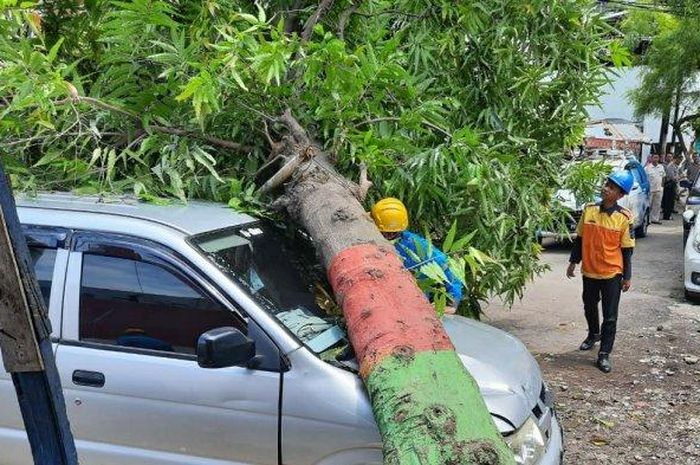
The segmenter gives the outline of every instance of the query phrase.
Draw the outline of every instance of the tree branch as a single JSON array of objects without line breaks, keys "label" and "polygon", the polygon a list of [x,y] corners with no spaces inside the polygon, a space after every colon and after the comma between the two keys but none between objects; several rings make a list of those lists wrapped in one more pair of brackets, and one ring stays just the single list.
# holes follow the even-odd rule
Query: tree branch
[{"label": "tree branch", "polygon": [[219,147],[226,148],[242,152],[248,152],[253,150],[253,147],[252,147],[228,140],[222,139],[216,137],[210,136],[193,131],[179,128],[175,128],[156,125],[150,125],[146,128],[159,132],[181,136],[190,136],[198,138],[211,144]]},{"label": "tree branch", "polygon": [[294,5],[292,9],[287,11],[288,15],[285,19],[285,27],[284,25],[286,35],[290,35],[294,32],[295,28],[295,23],[302,4],[302,0],[297,0]]},{"label": "tree branch", "polygon": [[672,127],[674,125],[678,127],[679,128],[684,124],[693,120],[700,118],[700,113],[696,113],[694,114],[688,115],[681,118],[675,122],[675,124],[672,123]]},{"label": "tree branch", "polygon": [[360,202],[364,202],[369,189],[374,185],[368,178],[367,171],[367,166],[363,161],[360,165],[360,172],[357,193],[356,191],[356,196]]},{"label": "tree branch", "polygon": [[[402,118],[398,117],[379,117],[377,118],[369,119],[356,124],[355,127],[359,127],[367,125],[374,124],[382,122],[400,122]],[[451,139],[452,135],[446,130],[434,124],[427,120],[421,120],[421,124],[443,134],[446,138]]]},{"label": "tree branch", "polygon": [[[149,125],[143,129],[174,135],[195,137],[207,142],[212,145],[241,152],[249,152],[253,150],[253,147],[227,140],[199,133],[195,131],[180,128],[176,128],[157,125]],[[94,98],[76,95],[70,96],[72,97],[54,102],[57,106],[75,102],[79,103],[83,103],[112,112],[118,113],[129,117],[136,120],[141,124],[141,119],[137,114],[130,111],[113,105]]]},{"label": "tree branch", "polygon": [[282,124],[287,127],[295,141],[300,144],[307,146],[310,146],[311,144],[307,133],[292,114],[289,108],[285,110],[282,116],[277,118],[277,122]]},{"label": "tree branch", "polygon": [[61,100],[54,102],[55,105],[62,105],[67,104],[73,102],[82,103],[86,103],[92,106],[104,109],[111,112],[119,113],[134,119],[140,119],[137,114],[133,113],[128,110],[121,108],[115,106],[94,98],[82,96],[75,95],[71,97]]},{"label": "tree branch", "polygon": [[338,25],[338,35],[341,40],[344,40],[344,35],[346,27],[349,22],[351,17],[357,10],[360,6],[362,0],[353,0],[351,5],[345,10],[341,13],[339,18]]},{"label": "tree branch", "polygon": [[307,21],[304,26],[301,36],[303,41],[308,41],[311,36],[314,28],[319,21],[325,11],[331,7],[334,1],[335,0],[322,0],[319,4],[316,10]]},{"label": "tree branch", "polygon": [[292,158],[284,165],[267,181],[260,187],[260,192],[264,194],[269,192],[285,182],[287,180],[293,175],[295,170],[300,166],[304,158],[298,155]]}]

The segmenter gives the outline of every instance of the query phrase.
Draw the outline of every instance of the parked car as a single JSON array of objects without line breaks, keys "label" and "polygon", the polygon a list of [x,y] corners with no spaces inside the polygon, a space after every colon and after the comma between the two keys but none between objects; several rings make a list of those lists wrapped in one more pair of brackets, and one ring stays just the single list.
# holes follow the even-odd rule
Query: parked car
[{"label": "parked car", "polygon": [[692,211],[693,214],[689,216],[683,215],[683,225],[684,229],[683,240],[684,247],[685,247],[690,230],[698,214],[700,214],[700,176],[693,181],[687,180],[682,180],[680,183],[680,187],[688,189],[688,195],[685,202],[686,211]]},{"label": "parked car", "polygon": [[684,230],[684,285],[685,297],[690,301],[700,302],[700,229],[698,228],[697,213],[693,209],[689,209],[683,212],[683,218],[684,226],[688,225]]},{"label": "parked car", "polygon": [[[631,192],[620,200],[619,204],[632,212],[634,217],[634,228],[636,237],[642,238],[647,235],[650,222],[650,184],[643,166],[634,157],[609,159],[605,161],[611,166],[613,171],[628,170],[634,176],[634,184]],[[563,189],[556,192],[554,200],[567,210],[570,217],[566,224],[567,230],[570,236],[575,237],[575,230],[586,202],[579,201],[570,190]],[[553,237],[559,239],[563,238],[561,233],[549,231],[540,231],[537,238]]]},{"label": "parked car", "polygon": [[[381,440],[345,331],[320,307],[314,286],[323,275],[305,238],[289,241],[286,233],[270,224],[214,203],[191,202],[187,205],[159,206],[132,201],[109,203],[67,195],[51,194],[18,200],[18,210],[52,322],[56,362],[62,380],[67,409],[82,465],[243,465],[382,465]],[[444,325],[461,358],[478,383],[492,417],[520,464],[561,464],[562,434],[550,392],[533,357],[518,339],[486,324],[456,316],[445,316]],[[0,366],[0,448],[2,465],[28,465],[32,462],[11,380]],[[222,342],[228,350],[216,350]]]}]

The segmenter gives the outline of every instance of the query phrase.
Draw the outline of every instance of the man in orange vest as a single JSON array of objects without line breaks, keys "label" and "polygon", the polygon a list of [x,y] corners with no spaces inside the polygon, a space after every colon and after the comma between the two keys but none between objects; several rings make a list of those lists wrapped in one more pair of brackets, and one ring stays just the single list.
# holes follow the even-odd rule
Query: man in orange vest
[{"label": "man in orange vest", "polygon": [[[618,205],[618,201],[630,192],[634,182],[632,174],[626,170],[611,173],[607,179],[601,192],[602,202],[598,204],[590,204],[585,207],[576,231],[577,235],[567,271],[567,277],[571,278],[575,276],[576,264],[582,262],[584,311],[588,326],[588,335],[580,346],[580,350],[591,350],[597,341],[602,341],[596,365],[603,373],[609,373],[612,368],[610,358],[615,338],[619,303],[621,292],[627,292],[631,286],[631,258],[635,243],[634,239],[633,218],[630,211]],[[598,302],[602,300],[603,323],[601,328],[599,320]]]}]

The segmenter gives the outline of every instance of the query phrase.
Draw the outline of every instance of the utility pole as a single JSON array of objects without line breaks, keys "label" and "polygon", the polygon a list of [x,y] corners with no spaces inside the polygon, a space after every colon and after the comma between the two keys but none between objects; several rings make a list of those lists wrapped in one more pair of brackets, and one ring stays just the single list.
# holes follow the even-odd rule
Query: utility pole
[{"label": "utility pole", "polygon": [[0,165],[0,270],[0,348],[5,369],[11,373],[35,465],[78,465],[78,459],[65,408],[65,404],[50,340],[51,324],[35,275],[29,250],[21,230],[13,195],[1,162]]}]

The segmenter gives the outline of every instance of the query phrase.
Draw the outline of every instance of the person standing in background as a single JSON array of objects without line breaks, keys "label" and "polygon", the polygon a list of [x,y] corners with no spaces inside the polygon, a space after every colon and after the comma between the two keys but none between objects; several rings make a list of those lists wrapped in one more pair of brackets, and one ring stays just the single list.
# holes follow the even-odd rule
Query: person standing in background
[{"label": "person standing in background", "polygon": [[651,203],[650,221],[654,224],[661,224],[660,219],[663,184],[665,176],[665,168],[659,163],[660,159],[659,154],[653,154],[651,157],[651,162],[645,168],[650,183]]},{"label": "person standing in background", "polygon": [[672,154],[668,154],[666,158],[667,162],[665,169],[666,174],[663,191],[662,202],[663,220],[671,220],[676,198],[677,185],[679,177],[679,168],[675,158],[674,158]]},{"label": "person standing in background", "polygon": [[700,164],[698,161],[698,156],[694,149],[691,149],[689,156],[688,162],[686,164],[686,175],[687,179],[690,183],[694,183],[697,177],[700,172]]}]

